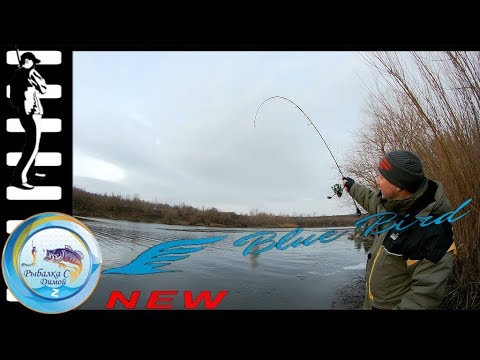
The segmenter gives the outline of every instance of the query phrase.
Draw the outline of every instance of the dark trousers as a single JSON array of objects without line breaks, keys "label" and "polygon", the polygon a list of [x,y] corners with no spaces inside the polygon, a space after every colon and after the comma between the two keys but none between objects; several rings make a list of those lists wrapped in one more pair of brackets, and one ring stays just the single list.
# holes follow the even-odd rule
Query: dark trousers
[{"label": "dark trousers", "polygon": [[20,122],[25,131],[25,142],[23,148],[21,157],[13,173],[13,183],[26,183],[33,174],[33,166],[39,147],[41,132],[39,126],[41,115],[36,115],[20,114]]}]

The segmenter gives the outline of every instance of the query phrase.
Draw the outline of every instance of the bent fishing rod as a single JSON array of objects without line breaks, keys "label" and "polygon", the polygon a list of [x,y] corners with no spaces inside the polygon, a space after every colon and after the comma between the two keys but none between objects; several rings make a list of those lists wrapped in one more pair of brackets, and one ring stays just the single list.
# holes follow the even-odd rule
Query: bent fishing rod
[{"label": "bent fishing rod", "polygon": [[[256,127],[256,119],[260,109],[264,103],[272,99],[276,98],[288,101],[301,111],[304,116],[311,122],[307,125],[312,125],[322,140],[328,150],[336,165],[343,179],[345,177],[326,141],[314,123],[308,116],[303,109],[291,100],[285,97],[276,95],[266,99],[261,103],[257,109],[254,120],[254,127]],[[356,212],[359,217],[361,212],[354,199],[350,193],[354,205],[356,208]]]}]

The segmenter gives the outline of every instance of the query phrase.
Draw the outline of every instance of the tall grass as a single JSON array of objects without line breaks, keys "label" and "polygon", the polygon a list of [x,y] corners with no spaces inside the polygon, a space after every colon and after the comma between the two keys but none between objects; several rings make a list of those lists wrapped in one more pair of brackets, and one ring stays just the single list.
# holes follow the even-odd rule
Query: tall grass
[{"label": "tall grass", "polygon": [[418,154],[422,160],[427,177],[441,182],[454,208],[466,200],[473,198],[467,209],[472,212],[453,224],[455,240],[458,250],[452,279],[449,284],[443,307],[458,309],[480,309],[480,158],[480,52],[376,52],[368,53],[363,57],[377,76],[376,82],[369,87],[369,98],[363,109],[363,126],[356,134],[356,144],[351,158],[347,160],[350,173],[374,187],[379,159],[387,152],[396,149],[406,149]]}]

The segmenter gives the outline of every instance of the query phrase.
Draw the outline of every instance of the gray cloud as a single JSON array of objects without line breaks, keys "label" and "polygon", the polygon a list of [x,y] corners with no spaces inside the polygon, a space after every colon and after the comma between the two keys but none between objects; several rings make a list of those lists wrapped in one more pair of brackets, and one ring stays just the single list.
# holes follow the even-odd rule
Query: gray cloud
[{"label": "gray cloud", "polygon": [[[286,96],[302,107],[319,128],[338,160],[352,139],[348,132],[355,124],[361,99],[361,83],[355,72],[363,67],[356,53],[192,53],[132,54],[115,62],[116,71],[104,69],[111,63],[106,54],[103,62],[96,53],[75,53],[74,83],[74,150],[116,165],[126,172],[125,179],[115,182],[103,182],[95,179],[94,169],[89,177],[74,175],[74,184],[84,186],[86,190],[109,189],[125,194],[137,194],[146,199],[175,204],[183,202],[198,207],[216,207],[222,210],[244,212],[254,209],[275,213],[318,214],[351,213],[355,208],[343,199],[327,200],[332,183],[341,181],[339,172],[321,139],[298,109],[285,101],[273,100],[264,104],[257,119],[257,127],[253,127],[255,111],[263,100],[274,95]],[[147,67],[150,61],[144,61],[150,56],[157,59],[162,66]],[[123,83],[116,78],[117,71],[127,76]],[[132,67],[139,78],[130,75]],[[109,97],[97,95],[109,91]]]}]

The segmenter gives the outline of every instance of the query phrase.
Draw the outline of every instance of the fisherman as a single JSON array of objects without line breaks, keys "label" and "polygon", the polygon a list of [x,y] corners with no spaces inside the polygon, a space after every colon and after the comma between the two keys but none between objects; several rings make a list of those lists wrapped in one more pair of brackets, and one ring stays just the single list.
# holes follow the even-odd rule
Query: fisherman
[{"label": "fisherman", "polygon": [[40,125],[40,120],[43,114],[43,108],[38,94],[45,94],[47,90],[46,83],[44,79],[34,67],[41,61],[31,52],[24,52],[19,60],[20,65],[16,71],[10,83],[10,100],[19,117],[21,124],[25,131],[25,141],[21,157],[14,171],[12,179],[12,185],[19,188],[27,190],[33,189],[33,187],[28,181],[31,177],[42,178],[46,175],[33,170],[33,164],[38,153],[41,134]]},{"label": "fisherman", "polygon": [[[366,288],[364,309],[380,310],[395,309],[437,309],[444,298],[447,281],[452,272],[454,256],[456,252],[451,223],[447,221],[421,228],[418,223],[402,231],[391,230],[378,233],[368,254],[366,270]],[[414,223],[416,217],[436,216],[452,211],[451,205],[440,182],[429,179],[425,176],[422,163],[416,154],[403,150],[396,150],[386,154],[379,163],[376,182],[380,190],[372,190],[348,177],[343,178],[343,186],[362,207],[371,214],[386,212],[392,212]],[[384,228],[390,224],[384,224]]]}]

